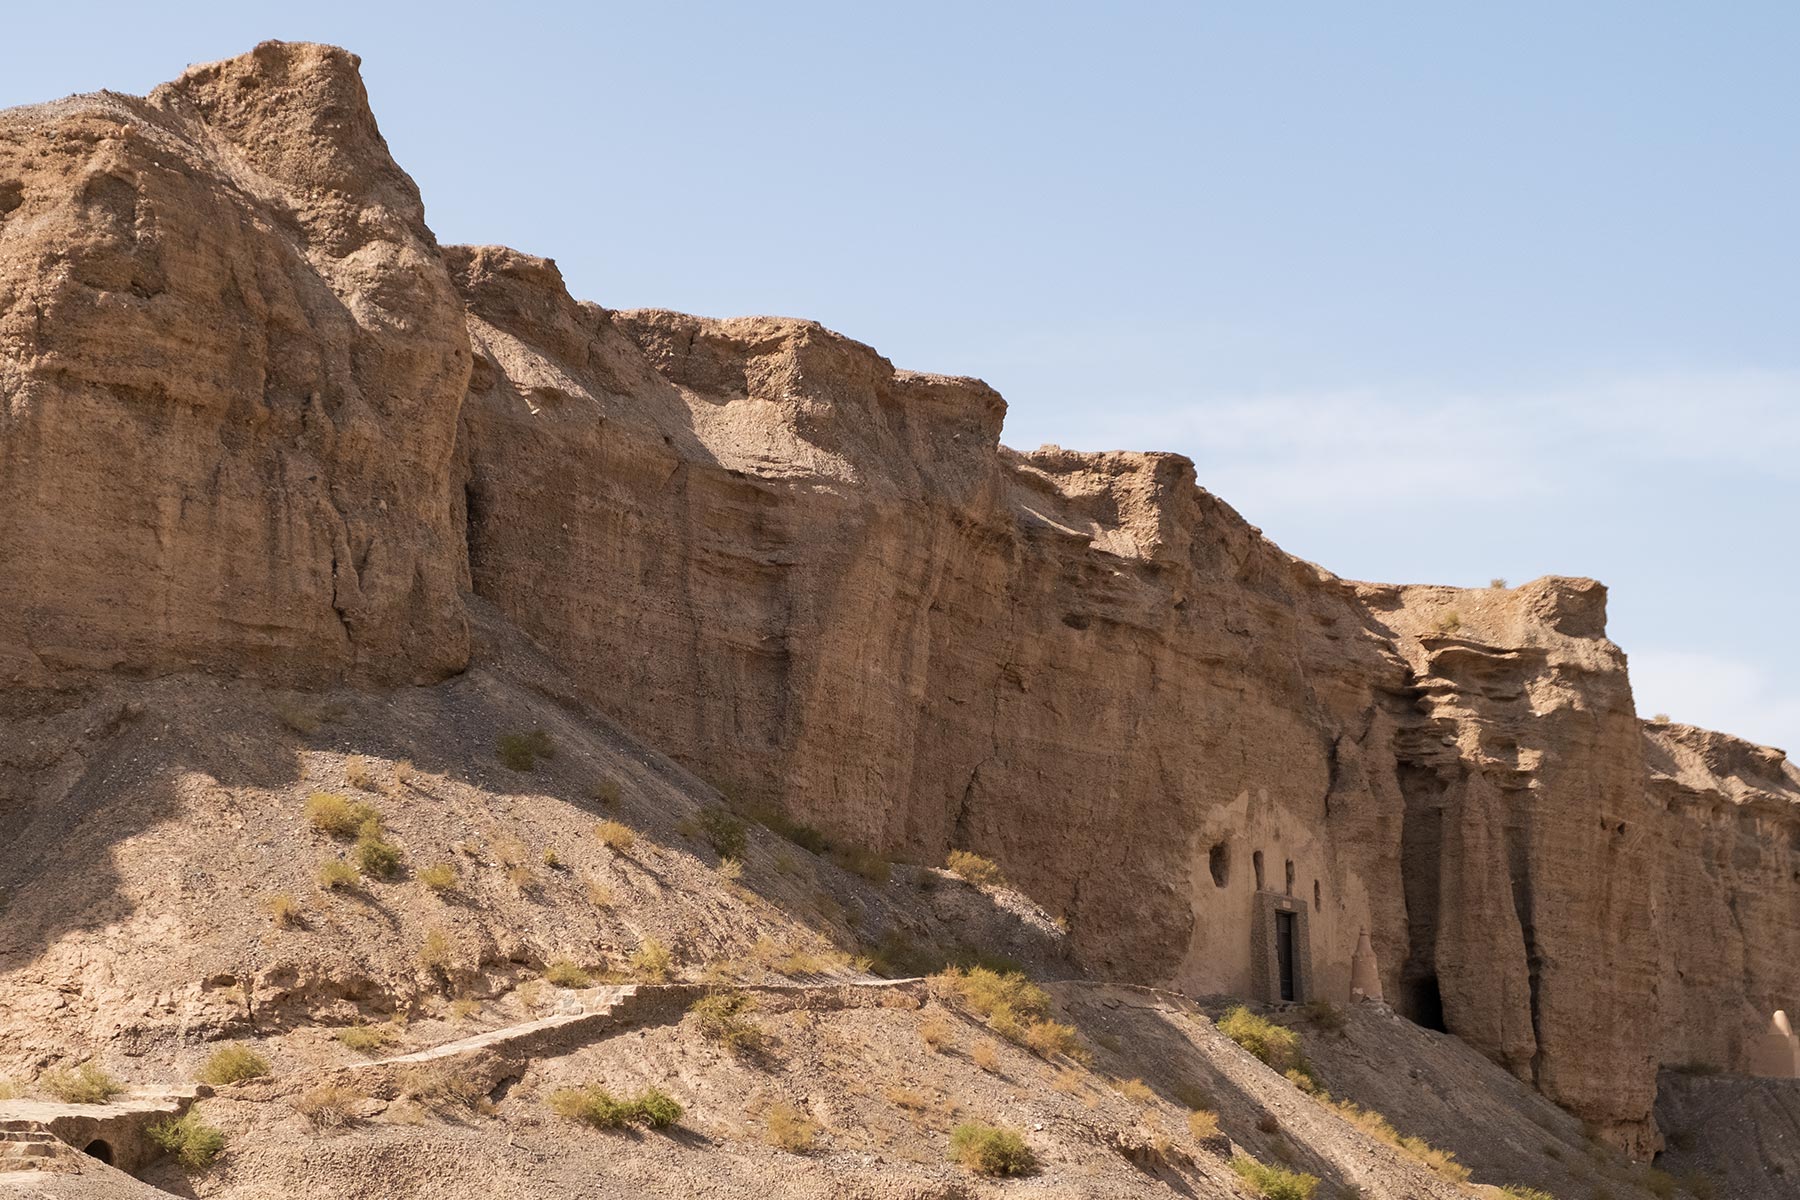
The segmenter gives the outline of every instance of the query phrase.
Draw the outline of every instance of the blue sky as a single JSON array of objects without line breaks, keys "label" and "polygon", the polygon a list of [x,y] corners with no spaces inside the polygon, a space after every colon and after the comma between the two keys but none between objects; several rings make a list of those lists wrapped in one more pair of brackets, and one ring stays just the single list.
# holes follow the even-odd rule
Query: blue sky
[{"label": "blue sky", "polygon": [[769,312],[811,317],[876,346],[901,366],[983,376],[1009,397],[1009,444],[1175,450],[1195,458],[1201,479],[1289,550],[1354,578],[1471,584],[1557,573],[1593,575],[1611,585],[1612,634],[1631,655],[1639,707],[1800,750],[1800,642],[1788,620],[1800,585],[1794,524],[1800,511],[1800,85],[1800,6],[1783,3],[1242,4],[756,4],[429,5],[41,5],[9,13],[0,55],[0,105],[104,87],[141,92],[195,62],[239,53],[265,37],[333,41],[357,50],[383,128],[444,241],[502,242],[557,258],[575,294],[615,307],[658,305],[714,315]]}]

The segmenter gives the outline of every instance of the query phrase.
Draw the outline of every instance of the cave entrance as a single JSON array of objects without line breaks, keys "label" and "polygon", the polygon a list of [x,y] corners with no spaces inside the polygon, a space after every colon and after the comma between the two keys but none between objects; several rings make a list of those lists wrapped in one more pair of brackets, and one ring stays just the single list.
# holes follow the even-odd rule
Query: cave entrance
[{"label": "cave entrance", "polygon": [[1445,1024],[1440,987],[1435,973],[1412,980],[1407,986],[1407,1003],[1408,1015],[1415,1024],[1440,1032],[1448,1032]]},{"label": "cave entrance", "polygon": [[102,1139],[96,1139],[89,1142],[84,1148],[85,1153],[103,1163],[110,1165],[114,1164],[114,1151],[110,1144]]},{"label": "cave entrance", "polygon": [[1276,950],[1278,965],[1279,999],[1292,1002],[1297,998],[1295,960],[1296,923],[1294,912],[1276,912]]}]

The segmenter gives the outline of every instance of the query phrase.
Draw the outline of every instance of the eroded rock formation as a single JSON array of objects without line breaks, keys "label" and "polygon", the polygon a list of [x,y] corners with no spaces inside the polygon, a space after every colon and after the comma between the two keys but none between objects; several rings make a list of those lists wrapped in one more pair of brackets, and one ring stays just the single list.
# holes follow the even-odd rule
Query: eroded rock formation
[{"label": "eroded rock formation", "polygon": [[1270,892],[1307,906],[1313,975],[1325,995],[1345,995],[1359,930],[1368,929],[1388,997],[1415,1020],[1445,1027],[1631,1148],[1649,1149],[1657,1064],[1694,1060],[1738,1068],[1773,1008],[1797,1006],[1799,776],[1778,754],[1694,729],[1640,726],[1599,584],[1563,578],[1479,591],[1355,584],[1285,554],[1197,482],[1179,455],[1011,451],[998,444],[1005,403],[982,382],[899,371],[871,349],[805,321],[611,311],[570,298],[552,262],[496,247],[437,249],[411,183],[388,156],[347,53],[272,43],[243,58],[194,70],[146,100],[86,96],[0,118],[0,675],[15,684],[58,685],[86,672],[216,670],[278,683],[427,680],[461,668],[468,650],[459,585],[486,599],[549,651],[593,703],[742,802],[779,806],[841,838],[937,862],[951,846],[981,851],[1067,923],[1081,959],[1097,973],[1205,992],[1250,990],[1252,911]]}]

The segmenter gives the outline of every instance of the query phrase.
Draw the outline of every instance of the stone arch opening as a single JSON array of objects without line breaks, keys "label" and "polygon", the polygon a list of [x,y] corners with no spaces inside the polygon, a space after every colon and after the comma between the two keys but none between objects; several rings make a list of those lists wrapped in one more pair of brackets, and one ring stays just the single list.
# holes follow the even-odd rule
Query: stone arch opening
[{"label": "stone arch opening", "polygon": [[110,1166],[114,1163],[114,1151],[111,1145],[103,1139],[93,1139],[84,1148],[84,1153]]},{"label": "stone arch opening", "polygon": [[1263,850],[1256,850],[1253,854],[1253,864],[1256,887],[1258,891],[1264,890],[1265,884],[1264,857]]},{"label": "stone arch opening", "polygon": [[1210,848],[1208,859],[1210,872],[1215,886],[1219,888],[1225,888],[1229,880],[1230,864],[1230,855],[1228,842],[1218,842]]}]

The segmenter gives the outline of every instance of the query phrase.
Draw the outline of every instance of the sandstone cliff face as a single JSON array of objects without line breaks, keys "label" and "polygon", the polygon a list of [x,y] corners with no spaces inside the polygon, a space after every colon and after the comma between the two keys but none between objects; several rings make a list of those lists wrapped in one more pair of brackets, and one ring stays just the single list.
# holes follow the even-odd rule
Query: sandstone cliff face
[{"label": "sandstone cliff face", "polygon": [[1005,404],[981,382],[899,371],[871,349],[805,321],[610,311],[570,298],[552,262],[499,248],[436,248],[412,185],[388,157],[346,53],[273,43],[244,58],[195,70],[147,100],[94,96],[0,116],[0,679],[46,685],[93,673],[214,669],[266,681],[431,679],[460,668],[469,652],[460,586],[481,596],[546,648],[587,699],[742,802],[776,805],[840,838],[937,863],[952,846],[992,855],[1030,896],[1066,918],[1078,957],[1098,974],[1207,992],[1252,991],[1252,921],[1271,896],[1306,908],[1315,991],[1342,997],[1359,928],[1370,931],[1389,998],[1413,1019],[1445,1027],[1630,1147],[1650,1149],[1656,1064],[1696,1060],[1733,1069],[1770,1007],[1800,1007],[1795,771],[1769,752],[1699,731],[1640,727],[1597,583],[1562,578],[1482,591],[1352,584],[1285,554],[1197,482],[1177,455],[1010,451],[998,443]]},{"label": "sandstone cliff face", "polygon": [[354,670],[379,678],[436,678],[464,664],[467,641],[456,585],[460,555],[444,490],[469,356],[459,308],[412,183],[393,163],[369,112],[353,55],[330,48],[270,43],[239,60],[196,68],[144,100],[101,93],[0,115],[0,563],[0,681],[46,683],[72,671],[156,671],[198,666],[311,679]]}]

